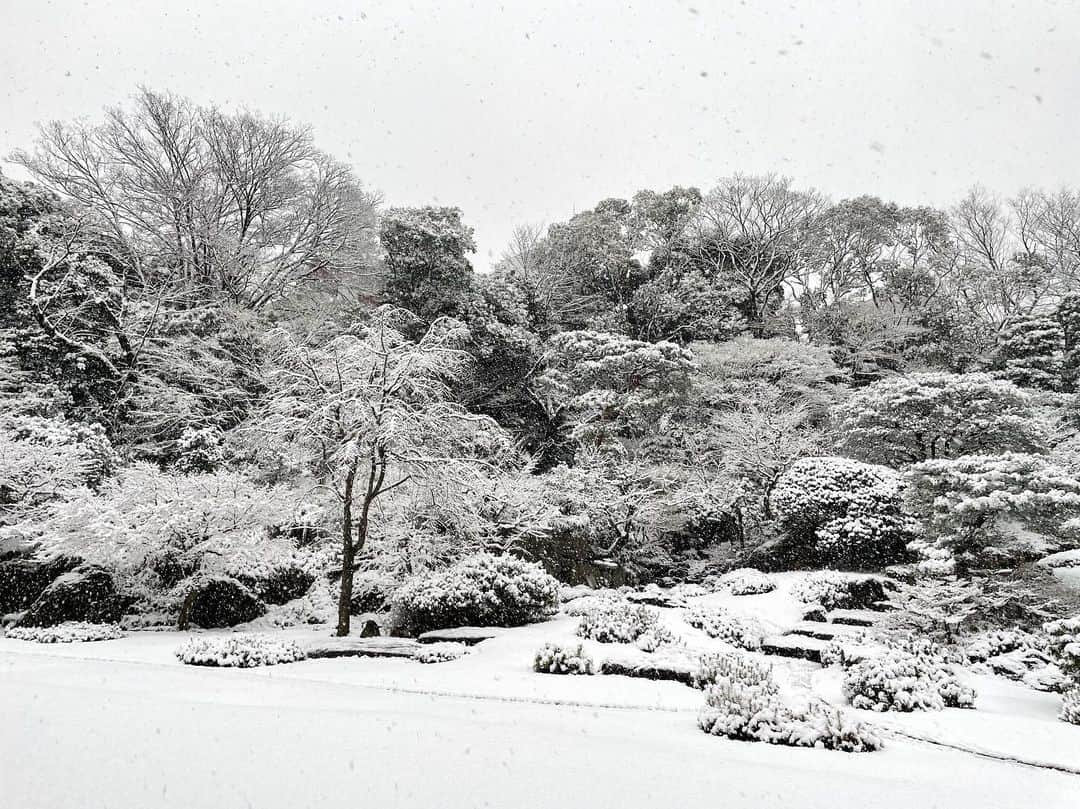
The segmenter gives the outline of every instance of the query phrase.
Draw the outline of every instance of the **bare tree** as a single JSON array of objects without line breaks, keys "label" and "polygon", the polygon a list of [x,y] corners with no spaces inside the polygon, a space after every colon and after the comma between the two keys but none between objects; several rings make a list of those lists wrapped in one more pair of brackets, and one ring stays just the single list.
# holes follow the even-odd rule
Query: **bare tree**
[{"label": "bare tree", "polygon": [[51,122],[40,128],[36,150],[12,155],[45,186],[95,213],[98,223],[119,246],[129,276],[123,283],[143,285],[162,279],[196,303],[217,295],[243,307],[262,308],[307,281],[338,282],[362,272],[373,258],[375,197],[362,189],[348,168],[315,149],[308,129],[250,113],[226,114],[214,108],[199,108],[186,99],[142,89],[130,109],[110,108],[101,124]]},{"label": "bare tree", "polygon": [[799,275],[808,243],[806,236],[814,218],[824,205],[824,199],[814,191],[796,191],[788,178],[773,175],[757,176],[735,175],[724,180],[705,197],[688,226],[693,260],[709,269],[714,275],[727,278],[743,291],[746,297],[746,313],[756,336],[763,336],[768,312],[782,298],[784,285]]}]

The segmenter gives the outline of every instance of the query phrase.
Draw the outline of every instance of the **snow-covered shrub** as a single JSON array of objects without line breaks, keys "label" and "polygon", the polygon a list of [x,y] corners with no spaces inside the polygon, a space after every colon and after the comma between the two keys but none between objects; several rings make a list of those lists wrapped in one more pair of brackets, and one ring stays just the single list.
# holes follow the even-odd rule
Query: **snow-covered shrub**
[{"label": "snow-covered shrub", "polygon": [[971,638],[963,645],[963,652],[969,662],[984,662],[991,658],[1014,651],[1032,648],[1037,649],[1045,648],[1046,644],[1030,633],[1014,629],[988,631]]},{"label": "snow-covered shrub", "polygon": [[555,674],[572,674],[587,675],[594,674],[596,669],[594,660],[585,652],[583,646],[579,644],[575,647],[564,647],[557,644],[547,642],[535,653],[533,667],[536,672]]},{"label": "snow-covered shrub", "polygon": [[611,604],[613,602],[626,602],[620,593],[610,591],[600,594],[580,597],[563,606],[563,611],[567,616],[579,617],[599,607]]},{"label": "snow-covered shrub", "polygon": [[639,635],[634,643],[640,650],[650,653],[655,652],[663,646],[669,646],[681,643],[681,639],[676,635],[665,625],[658,623],[652,628]]},{"label": "snow-covered shrub", "polygon": [[44,447],[71,449],[77,455],[83,480],[88,486],[95,486],[114,471],[119,462],[119,458],[101,425],[76,422],[36,416],[25,416],[11,420],[3,425],[3,430],[11,440]]},{"label": "snow-covered shrub", "polygon": [[415,659],[422,663],[428,664],[448,662],[458,659],[467,653],[467,648],[463,643],[447,642],[434,643],[422,645],[415,655]]},{"label": "snow-covered shrub", "polygon": [[392,597],[395,626],[416,635],[431,630],[462,626],[517,626],[545,619],[557,612],[559,604],[559,583],[539,565],[507,555],[498,556],[482,553],[464,559],[447,569],[418,576],[406,582]]},{"label": "snow-covered shrub", "polygon": [[915,526],[912,520],[902,513],[901,475],[889,468],[836,457],[813,457],[798,460],[780,476],[771,495],[771,505],[779,523],[794,543],[809,550],[823,561],[855,567],[881,567],[905,558],[907,543],[912,539]]},{"label": "snow-covered shrub", "polygon": [[1049,650],[1058,659],[1061,670],[1080,684],[1080,615],[1069,618],[1049,622],[1044,627],[1047,633]]},{"label": "snow-covered shrub", "polygon": [[231,472],[185,475],[166,472],[148,463],[137,463],[104,480],[96,492],[84,487],[52,506],[48,515],[23,526],[39,542],[43,554],[50,556],[76,556],[111,569],[127,588],[141,596],[170,591],[197,574],[224,574],[238,566],[272,567],[278,564],[297,564],[298,553],[294,541],[274,530],[293,515],[292,491],[280,486],[262,487],[243,474]]},{"label": "snow-covered shrub", "polygon": [[709,637],[718,639],[744,649],[751,650],[760,649],[765,633],[760,624],[753,620],[740,617],[722,608],[709,609],[705,608],[696,608],[687,611],[684,618],[688,624],[704,631]]},{"label": "snow-covered shrub", "polygon": [[771,682],[772,667],[755,657],[739,653],[709,653],[701,656],[693,680],[694,687],[704,689],[720,681],[732,679],[748,683],[762,683]]},{"label": "snow-covered shrub", "polygon": [[305,659],[306,654],[295,642],[256,635],[231,635],[226,636],[192,637],[181,645],[176,651],[176,657],[184,664],[193,665],[243,668],[294,662]]},{"label": "snow-covered shrub", "polygon": [[581,616],[576,632],[581,637],[607,643],[631,643],[647,633],[656,632],[659,627],[659,614],[654,610],[641,605],[634,605],[624,601],[613,601],[598,605]]},{"label": "snow-covered shrub", "polygon": [[1038,421],[1033,415],[1031,395],[1011,383],[981,373],[959,374],[929,372],[909,374],[881,380],[857,391],[833,409],[832,420],[840,451],[862,461],[899,467],[931,458],[949,458],[971,453],[1017,452],[1040,451],[1044,445],[1045,437]]},{"label": "snow-covered shrub", "polygon": [[785,703],[768,667],[743,656],[727,655],[711,657],[707,664],[703,659],[703,669],[708,666],[707,674],[698,675],[705,688],[706,704],[698,716],[699,727],[707,733],[739,740],[756,741],[793,746],[817,747],[855,752],[875,750],[881,747],[880,740],[869,727],[846,716],[839,710],[816,703],[803,707],[795,707]]},{"label": "snow-covered shrub", "polygon": [[800,600],[812,604],[817,604],[827,610],[844,609],[864,609],[885,598],[885,586],[880,579],[873,577],[857,577],[833,571],[821,571],[804,576],[792,585],[791,594]]},{"label": "snow-covered shrub", "polygon": [[952,459],[926,461],[912,466],[906,473],[905,507],[922,525],[920,540],[929,549],[953,558],[961,567],[980,566],[1003,566],[1045,555],[1056,549],[1056,543],[1067,531],[1067,522],[1080,516],[1080,482],[1074,474],[1040,455],[1005,453],[998,455],[970,455]]},{"label": "snow-covered shrub", "polygon": [[892,647],[879,655],[856,663],[844,670],[843,691],[854,707],[878,711],[940,710],[946,707],[974,708],[975,691],[958,681],[952,667],[942,661],[940,657],[930,653],[915,653]]},{"label": "snow-covered shrub", "polygon": [[184,430],[177,442],[175,466],[180,472],[210,472],[216,470],[223,462],[225,458],[224,445],[226,436],[216,425],[201,428],[189,427]]},{"label": "snow-covered shrub", "polygon": [[1064,693],[1062,705],[1059,714],[1059,718],[1066,722],[1078,725],[1080,725],[1080,686],[1075,686]]},{"label": "snow-covered shrub", "polygon": [[6,630],[5,637],[40,643],[64,643],[101,641],[117,639],[124,636],[122,630],[114,624],[97,624],[82,622],[66,622],[52,627],[14,627]]},{"label": "snow-covered shrub", "polygon": [[727,588],[732,595],[750,595],[770,592],[776,588],[775,581],[769,576],[753,568],[740,568],[729,572],[720,577],[720,584]]}]

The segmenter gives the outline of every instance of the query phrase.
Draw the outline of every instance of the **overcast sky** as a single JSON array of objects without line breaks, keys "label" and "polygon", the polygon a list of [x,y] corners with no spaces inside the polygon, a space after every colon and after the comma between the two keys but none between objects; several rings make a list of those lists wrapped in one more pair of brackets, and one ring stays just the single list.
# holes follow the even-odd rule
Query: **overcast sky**
[{"label": "overcast sky", "polygon": [[35,121],[97,115],[102,107],[125,100],[139,83],[227,107],[244,106],[310,123],[321,148],[353,164],[359,176],[396,206],[434,203],[460,206],[478,234],[480,268],[498,256],[515,224],[561,221],[604,198],[679,184],[706,188],[726,173],[779,171],[838,198],[869,192],[904,203],[950,204],[976,181],[1007,195],[1026,185],[1080,186],[1080,3],[988,0],[745,2],[654,0],[650,2],[368,2],[280,0],[98,1],[0,0],[0,95],[0,156],[32,142]]}]

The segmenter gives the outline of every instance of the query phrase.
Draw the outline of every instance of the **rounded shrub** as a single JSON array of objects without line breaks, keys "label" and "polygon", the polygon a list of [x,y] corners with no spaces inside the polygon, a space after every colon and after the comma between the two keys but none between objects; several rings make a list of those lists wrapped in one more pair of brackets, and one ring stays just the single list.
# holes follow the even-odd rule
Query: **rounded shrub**
[{"label": "rounded shrub", "polygon": [[183,664],[216,667],[235,667],[244,668],[294,662],[305,659],[306,654],[295,642],[256,635],[233,635],[220,637],[192,637],[176,650],[176,656]]},{"label": "rounded shrub", "polygon": [[407,634],[419,634],[427,631],[463,626],[518,626],[545,619],[557,612],[559,605],[559,583],[539,565],[513,557],[481,553],[464,559],[445,570],[424,574],[410,579],[392,596],[393,622],[396,629]]},{"label": "rounded shrub", "polygon": [[793,543],[804,548],[824,563],[857,568],[878,568],[907,559],[906,545],[913,538],[916,527],[913,521],[902,512],[902,475],[889,468],[838,457],[812,457],[799,460],[781,475],[770,497],[770,504],[780,525]]},{"label": "rounded shrub", "polygon": [[595,673],[595,662],[584,650],[583,646],[579,644],[575,647],[564,647],[557,644],[547,642],[535,653],[533,667],[536,672],[555,674],[590,675]]}]

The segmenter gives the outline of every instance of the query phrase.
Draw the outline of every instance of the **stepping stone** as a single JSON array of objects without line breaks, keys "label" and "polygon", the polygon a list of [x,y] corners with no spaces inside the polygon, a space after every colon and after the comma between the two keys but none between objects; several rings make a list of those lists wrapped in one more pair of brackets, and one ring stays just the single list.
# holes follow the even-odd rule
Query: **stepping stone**
[{"label": "stepping stone", "polygon": [[686,606],[686,602],[680,597],[662,591],[654,590],[652,591],[643,591],[627,593],[626,598],[633,603],[665,608],[680,608]]},{"label": "stepping stone", "polygon": [[653,661],[603,660],[599,668],[600,673],[606,675],[617,675],[663,681],[675,681],[689,686],[693,685],[695,671],[693,666]]},{"label": "stepping stone", "polygon": [[828,643],[825,641],[809,637],[793,635],[767,637],[762,644],[761,651],[765,654],[793,658],[799,658],[819,663],[821,659],[821,652]]},{"label": "stepping stone", "polygon": [[414,658],[421,645],[412,639],[381,637],[345,637],[343,638],[332,638],[313,642],[308,648],[308,657],[313,659],[347,657],[383,657]]},{"label": "stepping stone", "polygon": [[869,627],[880,621],[885,617],[885,613],[866,610],[847,610],[840,609],[831,611],[828,615],[828,622],[835,624],[840,624],[863,627]]},{"label": "stepping stone", "polygon": [[861,631],[860,627],[835,623],[831,624],[809,621],[805,621],[795,625],[786,632],[786,636],[803,636],[828,641],[838,637],[849,638]]},{"label": "stepping stone", "polygon": [[473,645],[499,636],[508,630],[503,627],[459,627],[432,631],[419,635],[417,639],[421,644],[425,644],[445,642],[460,643],[468,645]]}]

